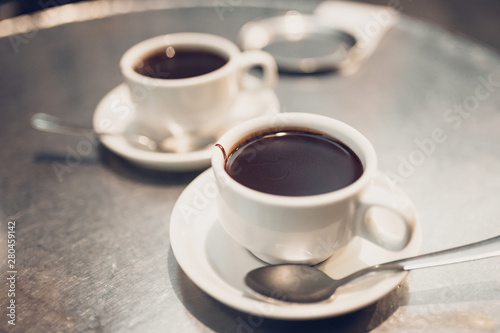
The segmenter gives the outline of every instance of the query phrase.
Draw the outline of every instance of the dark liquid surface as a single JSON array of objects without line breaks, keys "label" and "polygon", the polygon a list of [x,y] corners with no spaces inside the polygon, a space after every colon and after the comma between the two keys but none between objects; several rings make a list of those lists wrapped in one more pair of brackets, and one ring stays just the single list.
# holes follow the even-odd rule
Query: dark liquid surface
[{"label": "dark liquid surface", "polygon": [[287,196],[304,196],[321,194],[337,190],[350,185],[358,179],[363,172],[363,166],[357,155],[349,148],[340,142],[320,134],[298,131],[288,131],[260,136],[244,143],[231,152],[227,158],[225,168],[229,175],[239,183],[255,190],[271,194]]},{"label": "dark liquid surface", "polygon": [[206,50],[197,50],[168,47],[160,52],[148,56],[135,66],[134,70],[140,74],[154,78],[169,79],[180,79],[193,77],[209,73],[218,69],[225,65],[229,60],[223,56]]}]

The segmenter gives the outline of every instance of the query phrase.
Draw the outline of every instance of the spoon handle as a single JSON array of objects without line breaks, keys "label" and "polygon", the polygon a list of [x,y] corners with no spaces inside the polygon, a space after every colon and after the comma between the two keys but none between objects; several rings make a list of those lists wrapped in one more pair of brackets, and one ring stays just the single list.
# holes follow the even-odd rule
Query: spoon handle
[{"label": "spoon handle", "polygon": [[79,136],[86,135],[92,135],[98,137],[106,133],[97,132],[91,128],[87,127],[83,127],[75,125],[63,123],[60,119],[54,116],[48,114],[42,113],[36,113],[31,119],[31,123],[32,127],[38,130],[46,132]]},{"label": "spoon handle", "polygon": [[368,274],[384,271],[409,271],[409,270],[439,266],[470,261],[489,258],[491,257],[500,256],[500,235],[492,238],[477,242],[453,248],[412,257],[393,261],[368,267],[358,271],[339,280],[341,285],[358,279]]},{"label": "spoon handle", "polygon": [[488,258],[496,256],[500,256],[500,236],[496,236],[485,240],[457,247],[449,249],[417,256],[394,261],[383,265],[397,265],[401,266],[402,270],[410,270],[445,265],[464,262],[475,260]]}]

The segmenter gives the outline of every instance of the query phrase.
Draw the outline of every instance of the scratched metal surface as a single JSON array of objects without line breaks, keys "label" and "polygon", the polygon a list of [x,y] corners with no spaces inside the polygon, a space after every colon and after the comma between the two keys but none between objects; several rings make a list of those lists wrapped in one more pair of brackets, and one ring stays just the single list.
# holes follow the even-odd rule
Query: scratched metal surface
[{"label": "scratched metal surface", "polygon": [[[128,47],[145,38],[175,31],[205,31],[236,39],[238,29],[247,21],[298,6],[305,11],[314,10],[315,2],[274,2],[270,4],[228,1],[223,7],[212,1],[181,2],[147,1],[124,10],[131,12],[45,28],[41,24],[23,33],[0,38],[0,131],[2,140],[0,178],[0,277],[7,279],[7,221],[16,221],[16,326],[8,325],[9,284],[0,284],[0,330],[18,332],[328,332],[333,331],[492,332],[500,330],[500,258],[484,261],[412,272],[404,283],[375,304],[351,314],[317,321],[291,322],[258,318],[231,309],[208,296],[194,285],[178,266],[169,244],[169,219],[175,200],[198,173],[166,173],[145,170],[131,165],[99,145],[83,144],[82,139],[39,133],[29,127],[28,120],[35,112],[45,112],[90,125],[93,111],[102,96],[122,81],[117,64],[121,55]],[[420,215],[423,231],[423,253],[500,234],[500,130],[500,56],[472,42],[419,22],[403,17],[400,23],[389,32],[373,55],[356,75],[348,77],[331,74],[311,76],[282,76],[276,90],[285,112],[314,112],[338,118],[359,129],[372,141],[379,155],[380,169],[393,178],[415,203]],[[64,166],[63,171],[56,172],[53,165]]]}]

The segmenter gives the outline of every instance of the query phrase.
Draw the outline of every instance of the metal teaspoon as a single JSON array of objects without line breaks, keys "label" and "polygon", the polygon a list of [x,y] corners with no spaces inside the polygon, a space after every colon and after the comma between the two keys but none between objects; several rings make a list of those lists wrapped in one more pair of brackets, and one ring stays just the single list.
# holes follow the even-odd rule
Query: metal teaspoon
[{"label": "metal teaspoon", "polygon": [[245,284],[259,297],[265,297],[268,301],[277,300],[287,302],[308,303],[319,302],[330,298],[338,288],[352,281],[374,272],[387,271],[397,272],[464,262],[469,261],[488,258],[500,255],[500,236],[449,249],[367,267],[338,280],[333,279],[323,272],[313,267],[296,264],[287,264],[266,266],[250,271],[245,278]]},{"label": "metal teaspoon", "polygon": [[101,131],[97,131],[91,128],[65,123],[57,117],[43,113],[36,113],[31,119],[31,123],[32,127],[38,130],[51,133],[73,135],[79,136],[86,135],[91,135],[99,138],[103,136],[122,136],[135,146],[147,150],[155,152],[174,153],[183,153],[198,150],[212,144],[216,139],[213,137],[184,137],[182,139],[170,136],[160,141],[157,141],[145,135],[133,133],[117,133]]}]

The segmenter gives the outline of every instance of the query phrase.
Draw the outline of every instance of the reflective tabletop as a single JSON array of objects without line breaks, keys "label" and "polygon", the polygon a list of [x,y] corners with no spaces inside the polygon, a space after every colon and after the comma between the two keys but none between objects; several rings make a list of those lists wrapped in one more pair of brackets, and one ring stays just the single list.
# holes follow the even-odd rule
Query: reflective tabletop
[{"label": "reflective tabletop", "polygon": [[[238,42],[238,30],[250,20],[276,15],[293,8],[307,14],[315,11],[318,1],[199,1],[107,1],[64,6],[41,15],[1,22],[0,55],[0,130],[3,147],[0,151],[0,275],[4,282],[0,286],[0,332],[366,332],[493,332],[500,331],[500,258],[414,271],[387,296],[355,312],[317,320],[286,321],[252,315],[228,307],[203,292],[181,269],[170,246],[169,227],[173,207],[181,193],[202,171],[168,172],[141,168],[112,153],[100,143],[85,138],[45,134],[30,128],[29,119],[39,111],[91,127],[94,110],[102,97],[122,82],[117,62],[126,49],[144,39],[171,32],[192,31],[217,34]],[[374,52],[352,76],[331,72],[312,75],[281,74],[276,90],[282,112],[311,112],[339,119],[358,129],[372,142],[379,156],[379,170],[395,182],[412,200],[422,222],[422,254],[500,235],[500,55],[467,39],[401,15],[399,22],[387,32]]]}]

